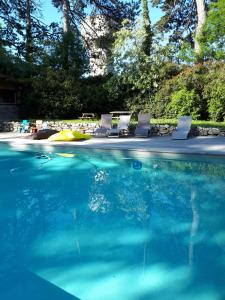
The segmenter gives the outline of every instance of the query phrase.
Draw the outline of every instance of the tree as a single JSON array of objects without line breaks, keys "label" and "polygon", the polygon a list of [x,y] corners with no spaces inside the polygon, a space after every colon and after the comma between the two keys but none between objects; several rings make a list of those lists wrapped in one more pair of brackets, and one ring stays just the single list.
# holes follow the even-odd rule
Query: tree
[{"label": "tree", "polygon": [[[99,14],[103,15],[108,19],[114,20],[117,24],[121,24],[122,20],[127,19],[134,21],[139,8],[139,1],[132,0],[128,2],[129,1],[123,0],[64,0],[52,0],[53,5],[61,11],[63,12],[64,24],[64,31],[68,30],[68,26],[72,25],[77,28],[81,22],[85,22],[85,18],[89,15],[94,15]],[[89,9],[87,14],[87,6]]]},{"label": "tree", "polygon": [[205,0],[194,0],[196,1],[197,15],[197,25],[195,33],[195,37],[194,42],[195,40],[194,46],[195,52],[198,57],[200,56],[201,50],[201,46],[199,42],[199,37],[201,36],[204,24],[205,24],[206,18],[206,9]]},{"label": "tree", "polygon": [[[107,22],[108,19],[112,19],[117,22],[114,24],[119,24],[123,18],[127,17],[131,19],[134,18],[136,10],[138,6],[136,2],[132,1],[128,4],[126,1],[116,0],[109,0],[105,1],[101,0],[88,0],[84,1],[76,0],[52,0],[53,5],[59,9],[63,14],[63,33],[64,55],[64,68],[68,68],[69,54],[69,47],[71,32],[78,34],[80,33],[80,24],[84,23],[89,26],[86,21],[87,12],[86,14],[85,9],[88,5],[90,10],[92,8],[91,15],[95,15],[99,13],[106,16],[105,21]],[[93,30],[93,34],[95,33]]]},{"label": "tree", "polygon": [[53,2],[56,7],[61,8],[61,9],[63,13],[63,47],[61,47],[62,51],[63,59],[64,60],[63,65],[64,69],[68,69],[69,67],[69,52],[70,42],[72,42],[72,29],[70,23],[70,18],[69,14],[70,6],[69,0],[54,0]]},{"label": "tree", "polygon": [[151,28],[151,22],[149,14],[148,3],[148,1],[146,0],[142,0],[143,18],[143,25],[145,33],[145,38],[143,42],[143,50],[146,55],[150,55],[151,50],[152,46],[152,40],[153,34]]},{"label": "tree", "polygon": [[198,58],[201,51],[200,47],[201,47],[198,40],[201,34],[206,18],[208,5],[215,0],[195,0],[194,2],[191,0],[179,0],[175,1],[171,0],[153,0],[153,5],[160,7],[165,14],[157,24],[157,28],[162,32],[164,31],[170,34],[169,41],[176,44],[176,46],[180,49],[183,43],[186,42],[190,43],[192,47],[195,51],[197,58]]},{"label": "tree", "polygon": [[218,0],[218,2],[211,4],[206,21],[204,25],[202,33],[199,38],[199,42],[201,43],[201,56],[205,59],[217,59],[215,60],[225,59],[225,4],[224,0]]},{"label": "tree", "polygon": [[155,94],[159,87],[166,78],[170,78],[173,75],[177,74],[177,68],[169,60],[165,54],[165,50],[161,52],[156,48],[155,44],[152,45],[150,54],[146,55],[143,48],[143,43],[145,40],[145,29],[142,20],[137,20],[134,26],[129,20],[125,20],[121,29],[115,34],[115,41],[113,45],[113,61],[114,73],[106,85],[111,98],[118,102],[119,98],[122,103],[123,108],[127,108],[132,111],[137,112],[143,110],[149,110],[149,106]]},{"label": "tree", "polygon": [[160,7],[164,14],[162,18],[158,22],[156,25],[158,30],[162,32],[170,33],[169,41],[178,45],[184,40],[189,42],[193,45],[194,43],[193,38],[193,34],[197,21],[196,8],[195,1],[194,3],[190,0],[180,0],[176,1],[168,0],[152,0],[154,6]]},{"label": "tree", "polygon": [[26,34],[25,49],[25,53],[26,61],[28,62],[32,62],[32,54],[33,50],[32,32],[31,14],[31,0],[26,0],[26,17],[25,15],[26,23]]},{"label": "tree", "polygon": [[15,12],[15,5],[14,0],[10,2],[6,0],[2,0],[1,2],[0,0],[0,15],[1,29],[0,34],[1,44],[5,46],[10,46],[14,45],[16,48],[17,43],[16,39],[16,35],[15,31],[17,31],[20,29],[20,25],[17,18],[13,15],[13,12]]},{"label": "tree", "polygon": [[30,62],[34,59],[34,55],[38,50],[40,46],[40,40],[47,34],[47,30],[46,25],[41,22],[38,18],[40,12],[39,8],[40,0],[13,0],[9,1],[5,0],[1,0],[0,3],[0,21],[2,21],[2,26],[0,38],[1,43],[9,48],[12,52],[17,54],[17,56],[22,57],[26,59],[26,61]]}]

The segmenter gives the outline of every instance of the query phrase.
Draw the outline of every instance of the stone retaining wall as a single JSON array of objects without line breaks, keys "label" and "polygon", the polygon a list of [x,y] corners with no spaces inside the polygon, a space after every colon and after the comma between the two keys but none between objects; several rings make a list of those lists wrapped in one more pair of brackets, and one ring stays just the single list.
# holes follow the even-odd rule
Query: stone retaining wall
[{"label": "stone retaining wall", "polygon": [[[78,123],[54,121],[49,121],[48,123],[48,127],[59,131],[65,129],[70,129],[82,132],[83,133],[88,133],[92,134],[99,126],[99,124],[97,123]],[[211,128],[206,128],[202,127],[192,126],[190,134],[192,136],[206,136],[210,135],[217,136],[225,136],[225,129]],[[152,125],[151,135],[156,136],[166,136],[171,135],[175,127],[170,125]],[[0,132],[6,132],[15,131],[13,132],[19,131],[20,126],[20,122],[6,122],[0,121]],[[132,125],[130,127],[130,132],[133,133],[136,126]]]}]

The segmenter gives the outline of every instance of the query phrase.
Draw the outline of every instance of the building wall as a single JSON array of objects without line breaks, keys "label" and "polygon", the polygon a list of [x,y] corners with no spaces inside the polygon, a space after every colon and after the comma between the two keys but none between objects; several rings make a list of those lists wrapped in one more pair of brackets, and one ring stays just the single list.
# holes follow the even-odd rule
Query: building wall
[{"label": "building wall", "polygon": [[18,119],[19,115],[19,107],[18,109],[20,91],[21,87],[19,86],[17,82],[12,81],[8,80],[4,77],[0,77],[0,120],[13,120]]},{"label": "building wall", "polygon": [[7,105],[1,104],[0,107],[0,120],[6,121],[9,120],[14,120],[19,118],[19,110],[17,105]]}]

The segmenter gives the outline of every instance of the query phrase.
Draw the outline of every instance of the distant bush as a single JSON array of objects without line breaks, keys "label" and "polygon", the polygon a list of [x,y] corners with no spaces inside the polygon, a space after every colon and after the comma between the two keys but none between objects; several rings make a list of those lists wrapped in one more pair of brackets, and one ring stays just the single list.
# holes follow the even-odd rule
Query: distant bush
[{"label": "distant bush", "polygon": [[99,114],[108,112],[117,107],[121,108],[108,96],[108,92],[105,87],[108,78],[96,77],[98,78],[87,78],[79,79],[74,76],[74,74],[64,70],[53,70],[49,68],[37,76],[34,76],[24,91],[22,108],[23,112],[23,115],[29,115],[29,117],[38,118],[36,117],[56,119],[65,118],[76,118],[80,116],[82,112],[91,112]]},{"label": "distant bush", "polygon": [[194,89],[190,91],[189,91],[185,88],[178,91],[174,91],[171,95],[171,101],[167,106],[166,111],[167,109],[167,115],[170,117],[186,115],[192,115],[193,119],[197,120],[200,116],[200,96],[196,93]]},{"label": "distant bush", "polygon": [[169,61],[165,62],[158,60],[155,62],[148,58],[144,57],[143,56],[143,60],[128,65],[124,71],[117,74],[115,73],[106,84],[106,88],[109,94],[111,101],[113,101],[114,108],[127,109],[133,112],[145,111],[154,110],[156,107],[155,114],[160,114],[165,108],[160,109],[159,105],[155,106],[153,102],[155,94],[161,87],[166,80],[179,73],[179,69],[177,65]]},{"label": "distant bush", "polygon": [[156,92],[153,102],[155,107],[152,106],[155,117],[175,117],[179,116],[183,114],[192,114],[193,118],[205,118],[207,114],[206,109],[206,104],[202,100],[202,94],[204,83],[203,76],[206,71],[204,66],[199,65],[186,68],[179,73],[179,74],[168,80],[165,80],[160,90]]},{"label": "distant bush", "polygon": [[225,65],[220,63],[216,63],[218,64],[210,64],[209,68],[209,72],[206,74],[205,79],[205,84],[203,94],[205,101],[207,101],[208,105],[208,110],[210,119],[217,121],[221,121],[225,120]]},{"label": "distant bush", "polygon": [[176,118],[181,115],[191,114],[194,119],[211,120],[221,121],[225,119],[225,65],[223,62],[217,63],[208,62],[190,67],[184,67],[181,71],[172,63],[162,63],[160,68],[156,71],[156,66],[150,66],[147,61],[146,64],[132,67],[126,72],[105,77],[87,78],[79,79],[71,72],[65,70],[46,68],[41,72],[34,74],[34,76],[26,82],[26,86],[23,98],[23,112],[30,117],[55,118],[76,118],[83,112],[93,112],[98,114],[110,112],[112,110],[120,110],[127,109],[133,112],[146,111],[150,111],[152,117],[159,118]]},{"label": "distant bush", "polygon": [[[109,93],[105,86],[108,81],[109,81],[109,77],[104,77],[98,76],[100,77],[86,78],[81,80],[81,87],[82,89],[80,95],[80,102],[82,103],[82,107],[83,111],[92,112],[93,112],[99,115],[102,113],[107,113],[112,110],[113,110],[114,106],[113,105],[113,101],[114,100],[109,97]],[[115,106],[117,105],[115,102]]]},{"label": "distant bush", "polygon": [[175,87],[173,83],[173,80],[168,80],[166,81],[165,81],[161,88],[157,91],[151,102],[149,104],[149,109],[151,113],[152,117],[159,118],[166,116],[166,109],[168,105],[171,101],[171,95],[175,89]]},{"label": "distant bush", "polygon": [[[208,101],[208,105],[209,105],[208,109],[210,117],[210,119],[214,120],[215,121],[225,121],[225,82],[218,82],[218,81],[213,84],[208,85],[205,92],[209,94]],[[210,87],[211,85],[211,89]]]},{"label": "distant bush", "polygon": [[64,70],[53,70],[49,68],[42,73],[38,76],[33,78],[30,84],[28,89],[24,95],[24,111],[28,113],[30,117],[55,118],[74,118],[74,116],[77,116],[82,109],[82,104],[80,100],[81,87],[79,81],[70,73]]}]

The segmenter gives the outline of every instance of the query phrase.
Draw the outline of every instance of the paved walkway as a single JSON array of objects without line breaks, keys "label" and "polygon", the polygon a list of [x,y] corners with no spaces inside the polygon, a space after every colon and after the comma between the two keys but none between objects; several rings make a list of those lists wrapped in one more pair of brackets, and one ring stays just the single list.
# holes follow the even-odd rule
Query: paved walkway
[{"label": "paved walkway", "polygon": [[121,149],[144,151],[148,151],[164,153],[176,153],[197,154],[220,155],[225,155],[225,137],[210,136],[204,137],[194,137],[187,140],[172,140],[171,137],[162,137],[140,138],[131,137],[127,138],[93,138],[89,140],[84,141],[64,142],[50,142],[47,140],[34,140],[26,139],[27,134],[9,133],[0,133],[0,142],[4,142],[16,144],[29,144],[42,145],[63,146],[67,146],[87,148],[102,149],[114,149],[123,150]]}]

